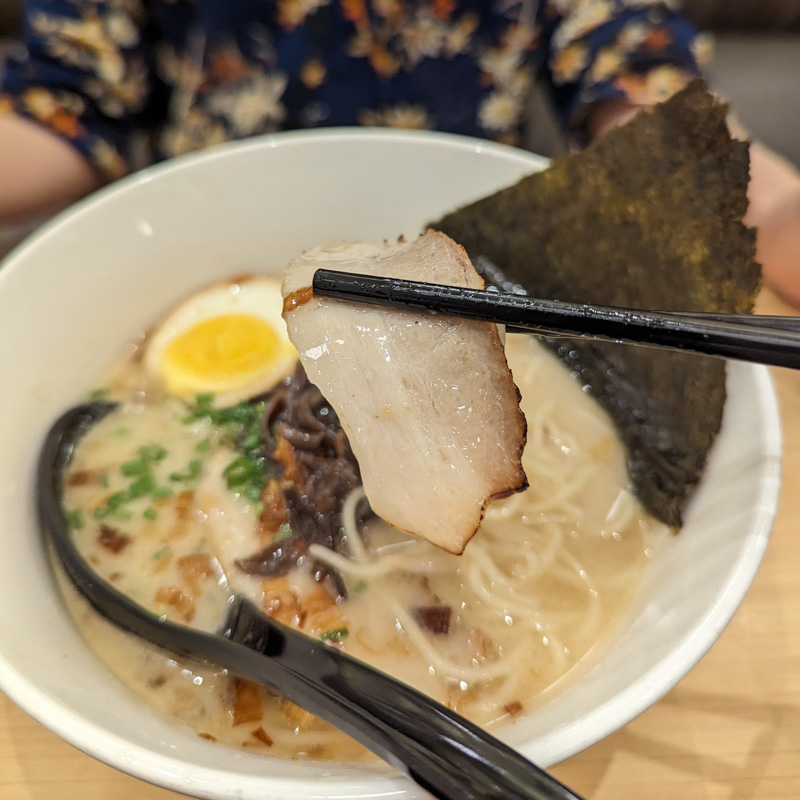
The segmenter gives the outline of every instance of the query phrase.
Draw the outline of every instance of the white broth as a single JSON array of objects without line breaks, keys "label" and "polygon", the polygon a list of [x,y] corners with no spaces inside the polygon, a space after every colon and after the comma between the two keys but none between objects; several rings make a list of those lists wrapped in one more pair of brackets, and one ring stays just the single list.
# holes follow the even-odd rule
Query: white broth
[{"label": "white broth", "polygon": [[[528,439],[523,462],[531,487],[489,507],[483,524],[460,557],[400,533],[375,518],[361,519],[365,506],[357,488],[341,513],[347,549],[336,552],[314,543],[288,574],[277,577],[243,575],[235,563],[286,531],[266,531],[262,523],[266,494],[255,500],[226,487],[225,470],[235,456],[220,432],[201,420],[187,423],[187,404],[154,390],[135,355],[116,367],[109,382],[120,407],[96,425],[77,448],[66,477],[65,503],[79,548],[97,571],[140,604],[175,620],[213,630],[221,623],[234,590],[247,593],[267,612],[411,684],[478,723],[491,727],[535,709],[596,661],[613,636],[664,527],[646,514],[630,491],[623,448],[609,419],[550,353],[526,336],[507,336],[506,351],[528,423]],[[353,761],[369,755],[359,745],[287,701],[210,666],[182,663],[119,631],[74,598],[70,605],[89,644],[114,674],[146,702],[204,737],[282,757]],[[330,583],[313,580],[310,563],[326,565],[341,576],[346,597],[331,591]]]}]

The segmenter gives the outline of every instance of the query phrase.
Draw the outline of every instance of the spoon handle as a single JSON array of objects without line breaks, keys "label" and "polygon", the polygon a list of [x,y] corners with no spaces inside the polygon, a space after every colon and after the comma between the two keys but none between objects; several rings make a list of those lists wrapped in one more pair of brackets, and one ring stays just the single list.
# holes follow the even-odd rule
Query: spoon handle
[{"label": "spoon handle", "polygon": [[[247,600],[242,600],[232,619],[229,637],[249,649],[249,656],[242,652],[236,666],[252,680],[270,683],[295,702],[332,723],[439,798],[446,800],[580,800],[579,796],[505,744],[437,702],[389,676],[320,642],[270,619]],[[283,685],[275,681],[274,667],[276,660],[285,670]]]},{"label": "spoon handle", "polygon": [[441,800],[577,800],[581,798],[512,749],[435,701],[381,672],[271,618],[242,596],[236,599],[220,632],[210,633],[156,616],[108,583],[89,566],[74,544],[61,500],[63,489],[63,471],[71,459],[76,443],[94,423],[114,408],[102,403],[76,407],[65,413],[49,431],[40,453],[37,475],[37,510],[43,532],[58,562],[74,585],[101,614],[120,627],[175,654],[224,666],[232,673],[269,687],[345,732]]}]

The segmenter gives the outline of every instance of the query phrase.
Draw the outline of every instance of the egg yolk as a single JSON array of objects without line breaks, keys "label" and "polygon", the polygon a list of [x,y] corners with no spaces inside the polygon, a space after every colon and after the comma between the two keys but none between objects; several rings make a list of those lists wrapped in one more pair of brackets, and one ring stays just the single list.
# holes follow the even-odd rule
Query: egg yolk
[{"label": "egg yolk", "polygon": [[238,313],[223,315],[200,322],[177,336],[165,349],[161,364],[161,371],[168,390],[174,394],[188,397],[198,393],[231,391],[264,378],[284,365],[287,357],[291,357],[293,348],[286,338],[281,336],[266,322],[258,316]]}]

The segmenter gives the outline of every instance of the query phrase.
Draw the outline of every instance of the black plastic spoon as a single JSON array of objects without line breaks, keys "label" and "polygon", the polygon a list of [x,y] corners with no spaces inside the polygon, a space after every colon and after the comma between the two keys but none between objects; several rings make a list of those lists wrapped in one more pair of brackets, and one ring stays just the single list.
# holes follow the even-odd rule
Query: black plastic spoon
[{"label": "black plastic spoon", "polygon": [[506,745],[426,696],[371,667],[266,616],[250,601],[240,596],[233,605],[219,633],[208,633],[159,618],[105,582],[86,562],[74,546],[62,502],[64,472],[82,435],[116,406],[98,403],[72,408],[57,421],[47,435],[38,464],[37,507],[42,530],[72,583],[100,613],[117,625],[177,655],[214,663],[239,676],[271,687],[285,697],[336,726],[437,797],[452,800],[582,800],[579,796]]}]

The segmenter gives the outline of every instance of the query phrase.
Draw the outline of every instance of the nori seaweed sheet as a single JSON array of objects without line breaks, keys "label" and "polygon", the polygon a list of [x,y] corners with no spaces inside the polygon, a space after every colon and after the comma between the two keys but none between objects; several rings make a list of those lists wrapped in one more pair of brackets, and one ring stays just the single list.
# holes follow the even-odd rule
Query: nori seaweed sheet
[{"label": "nori seaweed sheet", "polygon": [[[755,232],[742,224],[749,176],[749,144],[731,139],[726,123],[727,107],[711,95],[701,81],[695,81],[677,95],[596,141],[585,150],[556,160],[549,168],[487,198],[460,209],[431,224],[465,246],[473,260],[483,255],[535,297],[658,310],[750,312],[760,283],[760,268],[755,259]],[[725,399],[725,364],[721,359],[607,342],[548,337],[541,340],[556,351],[573,373],[611,414],[627,447],[632,483],[646,509],[671,526],[680,526],[686,501],[701,477],[709,450],[720,427]]]}]

